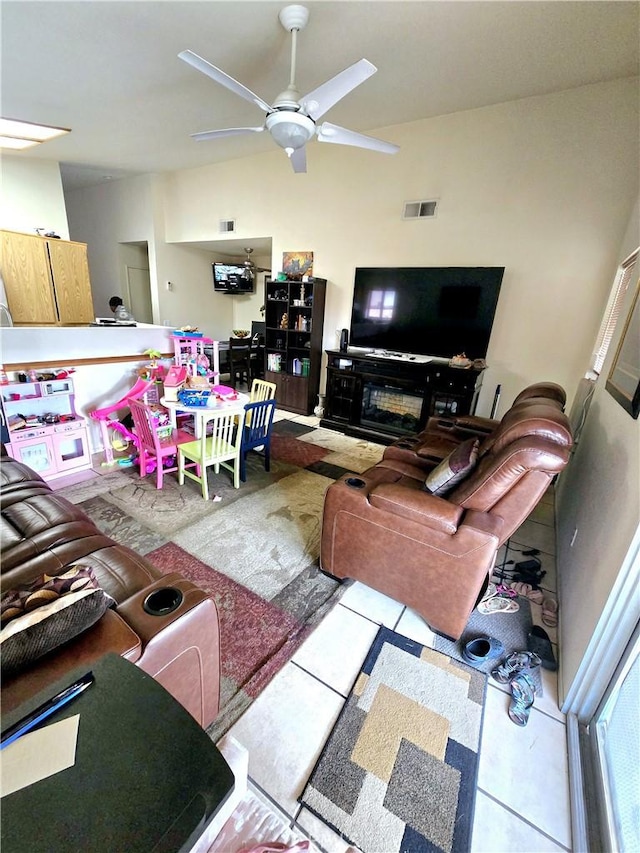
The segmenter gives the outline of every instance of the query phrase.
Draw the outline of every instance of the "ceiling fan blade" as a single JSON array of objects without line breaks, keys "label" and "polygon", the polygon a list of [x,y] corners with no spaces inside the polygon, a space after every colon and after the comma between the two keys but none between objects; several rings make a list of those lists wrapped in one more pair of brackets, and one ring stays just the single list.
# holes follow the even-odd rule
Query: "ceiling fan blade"
[{"label": "ceiling fan blade", "polygon": [[374,137],[364,135],[330,123],[325,122],[316,129],[316,133],[319,141],[352,146],[368,149],[384,153],[393,154],[400,150],[398,145],[381,140]]},{"label": "ceiling fan blade", "polygon": [[326,113],[331,107],[377,71],[376,67],[366,59],[361,59],[300,99],[301,108],[307,115],[316,120]]},{"label": "ceiling fan blade", "polygon": [[196,69],[205,74],[215,81],[246,100],[254,103],[260,108],[269,113],[273,112],[272,107],[245,86],[221,70],[190,50],[185,50],[178,54],[178,57]]},{"label": "ceiling fan blade", "polygon": [[237,135],[241,135],[256,132],[261,132],[265,129],[262,125],[261,127],[251,127],[231,128],[207,131],[190,134],[191,137],[197,141],[203,141]]},{"label": "ceiling fan blade", "polygon": [[307,170],[306,165],[306,150],[304,145],[302,147],[294,150],[290,157],[291,162],[295,173],[306,173]]}]

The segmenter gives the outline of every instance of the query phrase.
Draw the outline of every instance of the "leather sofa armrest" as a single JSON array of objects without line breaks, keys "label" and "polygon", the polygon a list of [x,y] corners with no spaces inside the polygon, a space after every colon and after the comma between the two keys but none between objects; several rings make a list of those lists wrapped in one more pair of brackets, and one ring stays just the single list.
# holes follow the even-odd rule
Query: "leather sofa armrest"
[{"label": "leather sofa armrest", "polygon": [[461,431],[481,437],[491,433],[500,425],[500,421],[493,419],[476,416],[467,415],[461,416],[455,418],[455,427],[457,431]]},{"label": "leather sofa armrest", "polygon": [[14,676],[2,679],[2,707],[3,713],[10,711],[75,668],[85,665],[89,670],[92,664],[105,654],[111,652],[122,656],[137,664],[141,651],[140,637],[114,609],[108,609],[96,623],[78,636],[35,662],[28,668]]},{"label": "leather sofa armrest", "polygon": [[468,526],[489,536],[494,537],[499,541],[501,537],[502,531],[504,524],[502,518],[494,514],[472,510],[467,510],[461,525]]},{"label": "leather sofa armrest", "polygon": [[369,494],[369,500],[372,505],[382,510],[448,534],[455,534],[464,511],[462,507],[450,503],[444,499],[430,494],[428,492],[393,483],[386,483],[376,486]]},{"label": "leather sofa armrest", "polygon": [[[164,686],[192,715],[203,728],[211,724],[218,714],[220,683],[220,632],[216,604],[210,595],[175,572],[163,577],[128,598],[118,606],[117,611],[139,636],[142,642],[142,654],[136,664]],[[178,591],[179,604],[173,610],[156,615],[145,610],[144,603],[153,593],[171,588]]]}]

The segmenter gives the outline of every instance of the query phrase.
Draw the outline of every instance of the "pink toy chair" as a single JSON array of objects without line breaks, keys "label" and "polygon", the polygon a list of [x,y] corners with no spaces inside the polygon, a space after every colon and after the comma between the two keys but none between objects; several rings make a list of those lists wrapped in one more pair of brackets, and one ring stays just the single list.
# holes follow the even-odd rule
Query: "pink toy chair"
[{"label": "pink toy chair", "polygon": [[[138,443],[140,476],[144,477],[147,473],[147,464],[150,459],[156,459],[156,481],[157,489],[161,489],[163,485],[163,473],[178,471],[178,445],[194,441],[194,435],[180,429],[173,429],[168,437],[159,437],[157,419],[154,415],[151,407],[138,400],[131,399],[128,401],[133,419]],[[173,467],[163,468],[163,458],[174,455],[176,461]]]}]

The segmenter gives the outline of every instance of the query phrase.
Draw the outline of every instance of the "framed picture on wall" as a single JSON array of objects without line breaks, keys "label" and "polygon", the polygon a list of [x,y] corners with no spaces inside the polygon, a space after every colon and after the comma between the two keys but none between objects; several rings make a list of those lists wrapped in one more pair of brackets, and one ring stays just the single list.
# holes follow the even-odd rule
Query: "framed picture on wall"
[{"label": "framed picture on wall", "polygon": [[614,397],[633,418],[637,419],[640,411],[640,279],[636,285],[635,292],[622,334],[605,387],[608,392]]},{"label": "framed picture on wall", "polygon": [[313,276],[313,252],[307,251],[305,252],[283,252],[283,271],[289,279],[297,280],[301,279],[304,275]]}]

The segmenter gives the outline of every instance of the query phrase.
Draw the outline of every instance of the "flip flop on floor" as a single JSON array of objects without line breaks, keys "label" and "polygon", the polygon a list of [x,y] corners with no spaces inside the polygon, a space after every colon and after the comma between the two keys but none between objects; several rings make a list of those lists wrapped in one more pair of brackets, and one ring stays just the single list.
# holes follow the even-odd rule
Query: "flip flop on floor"
[{"label": "flip flop on floor", "polygon": [[544,598],[542,605],[542,615],[541,617],[544,624],[550,627],[556,627],[558,622],[557,614],[558,612],[558,602],[552,598]]},{"label": "flip flop on floor", "polygon": [[496,595],[479,603],[477,607],[478,612],[484,615],[488,615],[496,613],[513,613],[519,611],[519,604],[514,600]]},{"label": "flip flop on floor", "polygon": [[489,583],[487,588],[480,601],[484,601],[496,595],[497,587],[495,583]]},{"label": "flip flop on floor", "polygon": [[544,599],[544,593],[539,589],[535,589],[531,584],[524,582],[518,581],[511,584],[511,589],[515,590],[520,595],[527,598],[534,603],[538,604],[542,604]]},{"label": "flip flop on floor", "polygon": [[542,667],[550,671],[556,671],[558,667],[553,651],[552,645],[548,633],[540,626],[534,625],[528,635],[527,642],[527,646],[529,651],[536,654],[540,658]]},{"label": "flip flop on floor", "polygon": [[517,725],[522,727],[526,726],[529,718],[530,710],[534,703],[535,693],[535,687],[529,676],[525,673],[521,673],[511,680],[511,689],[512,697],[508,711],[510,719]]}]

